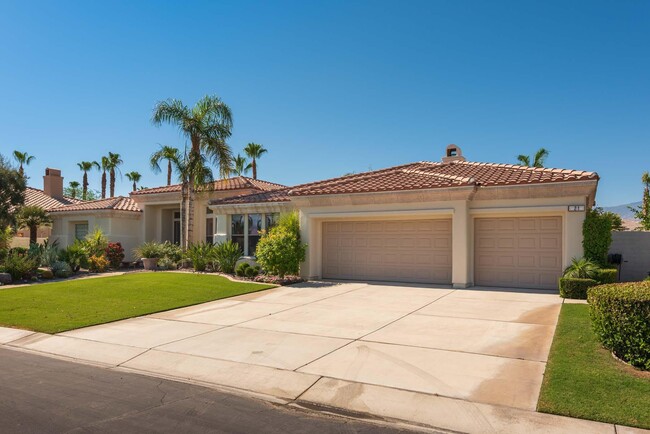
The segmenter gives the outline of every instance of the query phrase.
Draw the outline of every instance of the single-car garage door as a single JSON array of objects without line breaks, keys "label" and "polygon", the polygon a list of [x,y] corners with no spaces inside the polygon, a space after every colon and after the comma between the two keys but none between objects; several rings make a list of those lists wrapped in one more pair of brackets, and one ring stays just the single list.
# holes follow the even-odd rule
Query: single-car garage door
[{"label": "single-car garage door", "polygon": [[433,219],[429,220],[352,221],[323,222],[323,246],[322,273],[324,278],[340,279],[435,283],[451,284],[452,248],[451,237],[452,219]]},{"label": "single-car garage door", "polygon": [[556,289],[562,270],[562,217],[518,217],[516,218],[476,218],[475,223],[475,285]]}]

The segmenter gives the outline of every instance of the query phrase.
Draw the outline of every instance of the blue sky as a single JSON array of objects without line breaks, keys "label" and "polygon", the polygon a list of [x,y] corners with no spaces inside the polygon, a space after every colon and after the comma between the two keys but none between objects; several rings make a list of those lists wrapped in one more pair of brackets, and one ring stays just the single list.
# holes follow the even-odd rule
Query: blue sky
[{"label": "blue sky", "polygon": [[[150,124],[151,110],[157,100],[175,97],[191,104],[205,94],[218,94],[234,112],[234,133],[229,143],[236,152],[252,140],[270,149],[259,165],[260,178],[293,184],[420,160],[438,161],[448,143],[458,143],[471,161],[514,162],[518,153],[532,153],[542,145],[551,150],[548,166],[597,171],[602,176],[597,201],[604,206],[640,200],[640,174],[650,168],[650,1],[597,2],[366,1],[278,2],[114,1],[0,2],[0,153],[8,155],[16,148],[37,156],[28,170],[31,185],[40,187],[45,166],[61,168],[67,181],[82,179],[75,162],[98,159],[108,151],[118,152],[126,159],[122,171],[140,170],[145,187],[164,184],[164,175],[153,175],[145,162],[159,143],[182,147],[186,141],[171,127],[156,128]],[[129,192],[128,179],[118,184],[118,193]],[[92,188],[99,188],[99,172],[91,175]]]}]

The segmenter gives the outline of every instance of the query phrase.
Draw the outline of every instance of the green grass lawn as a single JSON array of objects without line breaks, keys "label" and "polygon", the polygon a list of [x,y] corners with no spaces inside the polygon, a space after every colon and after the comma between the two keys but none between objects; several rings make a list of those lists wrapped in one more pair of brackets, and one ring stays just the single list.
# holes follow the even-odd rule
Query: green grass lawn
[{"label": "green grass lawn", "polygon": [[203,275],[184,273],[158,273],[134,273],[117,276],[75,280],[4,289],[0,288],[0,326],[15,327],[49,333],[56,333],[69,330],[191,305],[271,288],[273,285],[262,285],[244,282],[234,282],[219,276]]},{"label": "green grass lawn", "polygon": [[589,315],[589,306],[580,304],[563,304],[549,359],[538,405],[538,411],[599,421],[646,428],[650,428],[650,373],[636,370],[614,359],[609,351],[602,348],[592,330]]}]

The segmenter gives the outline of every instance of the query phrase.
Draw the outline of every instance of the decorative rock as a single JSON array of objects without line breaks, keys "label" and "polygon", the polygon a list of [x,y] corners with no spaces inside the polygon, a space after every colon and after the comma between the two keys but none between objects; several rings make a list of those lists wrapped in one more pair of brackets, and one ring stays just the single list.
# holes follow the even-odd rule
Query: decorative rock
[{"label": "decorative rock", "polygon": [[12,278],[10,274],[8,273],[0,273],[0,284],[11,284],[12,282]]},{"label": "decorative rock", "polygon": [[54,276],[53,272],[50,269],[46,268],[39,268],[38,271],[38,273],[42,279],[52,279]]}]

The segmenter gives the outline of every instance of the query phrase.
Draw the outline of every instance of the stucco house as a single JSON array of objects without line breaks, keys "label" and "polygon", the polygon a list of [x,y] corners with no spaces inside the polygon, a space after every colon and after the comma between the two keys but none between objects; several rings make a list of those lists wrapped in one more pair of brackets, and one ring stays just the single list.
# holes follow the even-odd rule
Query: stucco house
[{"label": "stucco house", "polygon": [[[424,161],[290,187],[242,177],[216,181],[214,189],[197,201],[196,240],[218,242],[231,239],[241,245],[245,255],[253,255],[260,231],[273,225],[281,212],[299,210],[302,238],[308,245],[307,259],[300,269],[304,277],[315,279],[375,280],[448,284],[461,288],[477,285],[557,289],[557,279],[573,257],[582,257],[582,225],[586,210],[593,206],[599,177],[593,172],[545,168],[530,168],[516,165],[472,162],[466,160],[458,146],[449,144],[440,162]],[[139,216],[133,219],[134,241],[139,230],[139,240],[179,241],[179,227],[176,222],[180,201],[180,185],[134,192],[130,195]],[[71,225],[55,223],[54,236],[70,237]],[[56,209],[52,216],[60,215]]]}]

